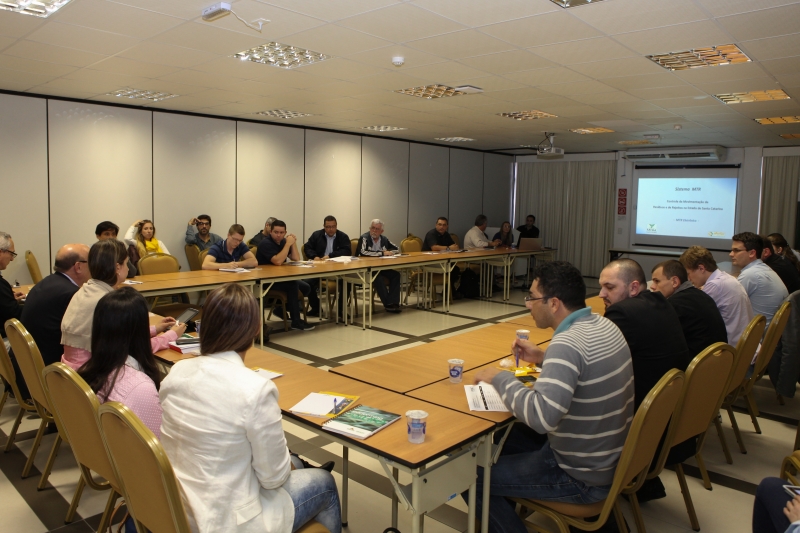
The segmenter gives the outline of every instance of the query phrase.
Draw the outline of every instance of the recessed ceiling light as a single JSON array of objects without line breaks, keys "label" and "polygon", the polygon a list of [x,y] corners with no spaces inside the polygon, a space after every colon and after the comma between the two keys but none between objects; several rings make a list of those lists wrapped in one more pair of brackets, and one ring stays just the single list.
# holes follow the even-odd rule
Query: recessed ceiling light
[{"label": "recessed ceiling light", "polygon": [[433,84],[435,85],[430,85],[397,90],[395,92],[412,96],[429,99],[456,96],[468,94],[455,88],[444,85]]},{"label": "recessed ceiling light", "polygon": [[755,119],[757,123],[764,125],[777,124],[800,123],[800,116],[785,116],[781,117],[759,118]]},{"label": "recessed ceiling light", "polygon": [[790,96],[780,89],[773,90],[753,91],[748,92],[732,93],[726,93],[714,95],[714,97],[726,104],[734,104],[756,102],[781,100],[790,99]]},{"label": "recessed ceiling light", "polygon": [[785,139],[800,139],[800,133],[796,133],[792,134],[781,134],[781,137]]},{"label": "recessed ceiling light", "polygon": [[456,90],[465,94],[477,94],[485,92],[483,89],[475,86],[469,85],[465,85],[461,86],[455,87]]},{"label": "recessed ceiling light", "polygon": [[379,125],[374,126],[368,126],[361,128],[363,129],[377,131],[381,132],[390,131],[407,130],[407,128],[393,126]]},{"label": "recessed ceiling light", "polygon": [[581,134],[586,134],[607,133],[613,132],[615,131],[610,129],[599,127],[594,127],[592,128],[584,128],[570,129],[571,132]]},{"label": "recessed ceiling light", "polygon": [[140,99],[152,101],[154,102],[176,97],[180,95],[161,92],[128,88],[123,88],[114,92],[108,93],[106,95],[132,99]]},{"label": "recessed ceiling light", "polygon": [[281,68],[290,69],[323,61],[331,58],[331,56],[309,50],[275,42],[270,42],[236,54],[232,57],[245,61],[251,61]]},{"label": "recessed ceiling light", "polygon": [[5,10],[45,18],[54,13],[67,4],[70,0],[0,0],[0,10]]},{"label": "recessed ceiling light", "polygon": [[313,116],[312,114],[293,111],[280,109],[271,110],[255,113],[258,115],[266,116],[274,118],[286,119],[297,118],[302,117]]},{"label": "recessed ceiling light", "polygon": [[557,116],[552,114],[536,110],[531,110],[529,111],[524,111],[510,112],[498,113],[498,116],[509,118],[516,120],[529,120],[545,118],[557,118]]},{"label": "recessed ceiling light", "polygon": [[550,0],[554,3],[558,5],[563,8],[568,8],[581,6],[602,1],[603,0]]},{"label": "recessed ceiling light", "polygon": [[648,145],[657,144],[647,140],[628,140],[626,141],[619,141],[618,143],[622,145],[633,146],[644,145]]},{"label": "recessed ceiling light", "polygon": [[735,44],[727,44],[713,47],[693,49],[687,51],[645,56],[668,70],[685,70],[693,68],[708,67],[749,62],[752,60],[747,56]]},{"label": "recessed ceiling light", "polygon": [[447,142],[461,142],[474,141],[475,139],[460,137],[446,137],[442,138],[435,138],[435,140]]}]

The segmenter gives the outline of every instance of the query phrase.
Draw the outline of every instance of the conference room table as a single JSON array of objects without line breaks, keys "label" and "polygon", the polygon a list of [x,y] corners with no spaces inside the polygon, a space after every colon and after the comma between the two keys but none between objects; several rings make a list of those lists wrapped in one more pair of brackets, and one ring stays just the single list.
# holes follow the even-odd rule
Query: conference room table
[{"label": "conference room table", "polygon": [[[540,330],[537,328],[534,320],[530,313],[506,320],[505,323],[514,324],[521,328],[530,329],[532,336],[536,330],[536,339],[545,332],[549,335],[548,340],[551,338],[554,332],[552,328],[549,328],[545,330]],[[593,313],[603,316],[605,312],[605,305],[602,299],[598,296],[594,296],[586,299],[587,306],[591,307]],[[531,336],[531,340],[535,339]]]}]

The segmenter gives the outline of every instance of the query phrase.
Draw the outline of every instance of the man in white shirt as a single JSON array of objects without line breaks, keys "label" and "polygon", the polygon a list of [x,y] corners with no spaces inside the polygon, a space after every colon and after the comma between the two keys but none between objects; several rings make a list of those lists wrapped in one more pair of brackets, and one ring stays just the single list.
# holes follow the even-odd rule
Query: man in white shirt
[{"label": "man in white shirt", "polygon": [[485,233],[488,223],[488,218],[482,214],[476,217],[475,226],[468,231],[464,238],[464,248],[468,249],[481,248],[485,248],[489,246],[496,246],[500,244],[500,240],[489,241],[488,237]]},{"label": "man in white shirt", "polygon": [[737,279],[744,288],[750,300],[754,313],[765,316],[768,327],[775,313],[788,295],[786,287],[778,275],[760,259],[763,248],[763,242],[760,236],[751,232],[743,232],[733,236],[730,255],[733,265],[742,269]]},{"label": "man in white shirt", "polygon": [[718,268],[715,260],[709,250],[700,246],[692,246],[681,255],[680,261],[686,268],[689,280],[696,287],[702,290],[714,299],[725,323],[729,343],[735,346],[754,315],[750,300],[744,288],[734,277]]}]

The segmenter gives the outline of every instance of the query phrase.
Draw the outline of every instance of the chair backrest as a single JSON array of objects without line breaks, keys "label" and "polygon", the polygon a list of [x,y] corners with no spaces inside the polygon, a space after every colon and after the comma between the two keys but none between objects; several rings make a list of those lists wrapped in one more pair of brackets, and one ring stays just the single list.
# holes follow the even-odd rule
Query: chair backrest
[{"label": "chair backrest", "polygon": [[44,382],[54,410],[69,441],[72,450],[79,465],[97,473],[108,481],[116,491],[120,492],[118,480],[104,444],[99,424],[98,410],[100,405],[94,392],[75,370],[57,361],[43,369]]},{"label": "chair backrest", "polygon": [[422,242],[415,237],[409,237],[402,240],[400,244],[400,251],[403,253],[416,252],[420,252],[422,248]]},{"label": "chair backrest", "polygon": [[307,255],[305,250],[305,246],[299,246],[302,258],[304,261],[308,260]]},{"label": "chair backrest", "polygon": [[[718,413],[727,391],[727,384],[736,355],[736,349],[729,345],[721,342],[710,346],[698,354],[687,367],[683,389],[670,424],[669,430],[652,475],[657,474],[664,466],[671,447],[692,437],[704,433],[713,419]],[[725,376],[725,381],[719,378]]]},{"label": "chair backrest", "polygon": [[99,417],[105,444],[116,470],[128,508],[135,519],[149,530],[161,533],[189,533],[190,529],[187,516],[181,497],[177,480],[168,458],[161,444],[155,436],[129,408],[118,402],[107,402],[99,407]]},{"label": "chair backrest", "polygon": [[38,406],[43,407],[47,412],[52,413],[47,395],[45,391],[42,379],[43,361],[39,350],[33,338],[18,319],[9,319],[5,325],[5,330],[21,372],[32,398]]},{"label": "chair backrest", "polygon": [[199,259],[200,250],[197,245],[193,244],[186,244],[185,247],[185,252],[189,266],[191,271],[202,270],[202,265]]},{"label": "chair backrest", "polygon": [[38,283],[42,280],[42,276],[40,268],[36,259],[34,255],[30,250],[25,250],[25,258],[26,264],[34,284]]},{"label": "chair backrest", "polygon": [[257,252],[257,248],[259,248],[255,245],[249,245],[249,251],[255,255]]},{"label": "chair backrest", "polygon": [[737,353],[729,383],[727,394],[730,394],[742,386],[751,362],[757,350],[766,328],[766,318],[762,315],[755,315],[744,331],[737,343],[736,350]]},{"label": "chair backrest", "polygon": [[180,266],[178,260],[173,256],[169,254],[159,253],[152,253],[141,258],[138,263],[139,274],[145,275],[152,274],[157,274],[179,272]]},{"label": "chair backrest", "polygon": [[621,453],[610,491],[601,515],[601,522],[604,513],[609,513],[621,490],[638,477],[641,483],[654,457],[657,447],[679,400],[685,379],[685,374],[675,368],[666,373],[647,395],[637,410],[633,420]]},{"label": "chair backrest", "polygon": [[207,248],[199,253],[199,261],[202,269],[202,265],[206,256],[207,256],[209,249]]},{"label": "chair backrest", "polygon": [[452,239],[458,248],[461,248],[460,239],[458,235],[454,233],[450,233],[450,235]]},{"label": "chair backrest", "polygon": [[352,239],[350,240],[351,246],[351,255],[354,256],[356,255],[356,251],[358,246],[359,239]]},{"label": "chair backrest", "polygon": [[764,374],[771,359],[785,327],[789,319],[791,310],[791,304],[787,299],[778,309],[772,319],[761,344],[761,348],[757,357],[753,374],[756,380]]},{"label": "chair backrest", "polygon": [[17,377],[4,343],[0,338],[0,375],[3,381],[10,385],[12,393],[19,403],[22,404],[22,400],[16,380]]}]

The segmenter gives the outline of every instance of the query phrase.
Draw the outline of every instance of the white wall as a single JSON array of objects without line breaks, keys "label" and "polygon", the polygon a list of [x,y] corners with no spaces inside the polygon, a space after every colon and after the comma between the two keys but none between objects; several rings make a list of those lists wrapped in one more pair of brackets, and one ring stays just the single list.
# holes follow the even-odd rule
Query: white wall
[{"label": "white wall", "polygon": [[447,216],[448,205],[449,149],[444,147],[416,144],[412,144],[410,152],[408,232],[423,238],[427,232],[435,226],[436,221],[439,216]]},{"label": "white wall", "polygon": [[385,235],[398,246],[408,233],[409,164],[410,150],[409,143],[368,137],[364,137],[362,153],[361,198],[361,222],[359,231],[354,234],[348,234],[352,240],[368,230],[370,221],[377,217],[385,223]]},{"label": "white wall", "polygon": [[[450,149],[449,196],[449,232],[457,234],[462,244],[465,233],[474,225],[475,216],[481,214],[483,207],[483,199],[482,195],[484,174],[483,169],[484,153],[464,150]],[[502,220],[496,222],[501,224]]]},{"label": "white wall", "polygon": [[0,94],[0,161],[2,165],[0,172],[0,188],[3,192],[0,210],[0,230],[10,234],[13,238],[18,256],[1,274],[12,285],[17,279],[21,284],[30,283],[30,276],[26,266],[24,254],[25,250],[31,250],[36,257],[43,275],[50,273],[51,259],[49,245],[48,180],[47,157],[47,131],[46,100],[23,98]]},{"label": "white wall", "polygon": [[498,226],[505,220],[510,220],[512,209],[511,197],[513,156],[485,153],[484,157],[483,174],[483,212],[488,218],[489,225]]}]

